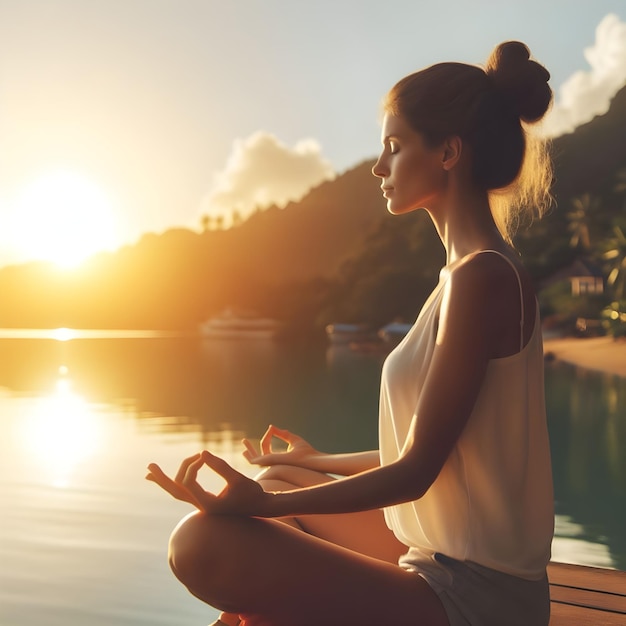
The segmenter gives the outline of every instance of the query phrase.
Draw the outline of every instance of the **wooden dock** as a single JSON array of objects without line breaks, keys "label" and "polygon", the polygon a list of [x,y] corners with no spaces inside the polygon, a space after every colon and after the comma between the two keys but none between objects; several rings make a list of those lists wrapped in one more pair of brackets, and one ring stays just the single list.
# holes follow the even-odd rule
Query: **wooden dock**
[{"label": "wooden dock", "polygon": [[550,626],[626,626],[626,572],[615,570],[557,563],[551,563],[548,567],[548,577],[550,582],[551,604],[551,615]]}]

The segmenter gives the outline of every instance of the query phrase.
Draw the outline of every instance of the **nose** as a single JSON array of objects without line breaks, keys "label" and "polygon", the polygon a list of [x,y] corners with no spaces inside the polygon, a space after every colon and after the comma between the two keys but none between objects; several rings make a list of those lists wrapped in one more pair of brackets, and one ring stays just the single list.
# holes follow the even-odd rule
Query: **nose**
[{"label": "nose", "polygon": [[388,174],[388,170],[387,166],[383,162],[383,156],[382,154],[377,160],[372,169],[373,175],[380,178],[384,178]]}]

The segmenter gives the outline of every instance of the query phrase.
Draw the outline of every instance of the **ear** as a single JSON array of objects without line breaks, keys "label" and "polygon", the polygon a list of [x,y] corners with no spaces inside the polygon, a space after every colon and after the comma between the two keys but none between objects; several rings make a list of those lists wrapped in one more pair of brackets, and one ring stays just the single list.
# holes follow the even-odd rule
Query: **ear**
[{"label": "ear", "polygon": [[443,170],[450,171],[455,167],[460,159],[463,147],[463,143],[460,137],[455,135],[448,138],[443,142],[442,161]]}]

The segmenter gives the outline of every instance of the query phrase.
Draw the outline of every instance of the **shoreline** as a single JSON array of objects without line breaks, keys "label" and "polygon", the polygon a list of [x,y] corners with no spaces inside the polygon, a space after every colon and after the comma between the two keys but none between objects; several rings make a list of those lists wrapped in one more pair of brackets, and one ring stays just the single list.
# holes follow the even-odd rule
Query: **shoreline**
[{"label": "shoreline", "polygon": [[558,360],[588,369],[615,375],[626,378],[626,342],[621,340],[615,340],[611,337],[605,336],[604,337],[582,338],[556,338],[544,339],[544,355],[550,355]]}]

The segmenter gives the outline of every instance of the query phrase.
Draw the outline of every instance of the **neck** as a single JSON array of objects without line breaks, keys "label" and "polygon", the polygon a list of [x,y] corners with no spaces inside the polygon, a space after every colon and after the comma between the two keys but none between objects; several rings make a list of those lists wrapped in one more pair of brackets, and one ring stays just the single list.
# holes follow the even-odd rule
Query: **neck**
[{"label": "neck", "polygon": [[494,249],[502,251],[508,247],[497,228],[490,209],[487,193],[464,185],[462,188],[451,187],[438,205],[428,210],[441,240],[446,250],[448,264],[452,263],[468,254],[485,249]]}]

